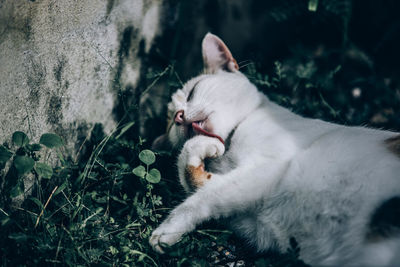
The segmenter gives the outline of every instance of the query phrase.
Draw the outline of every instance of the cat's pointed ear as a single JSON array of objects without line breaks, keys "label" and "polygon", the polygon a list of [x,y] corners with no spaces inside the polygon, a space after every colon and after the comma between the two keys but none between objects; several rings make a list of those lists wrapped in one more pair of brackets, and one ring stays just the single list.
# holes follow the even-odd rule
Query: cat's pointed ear
[{"label": "cat's pointed ear", "polygon": [[205,71],[207,73],[215,73],[220,69],[232,72],[236,72],[239,68],[236,61],[227,47],[221,39],[215,35],[211,34],[212,33],[207,33],[204,38],[202,42],[202,52]]}]

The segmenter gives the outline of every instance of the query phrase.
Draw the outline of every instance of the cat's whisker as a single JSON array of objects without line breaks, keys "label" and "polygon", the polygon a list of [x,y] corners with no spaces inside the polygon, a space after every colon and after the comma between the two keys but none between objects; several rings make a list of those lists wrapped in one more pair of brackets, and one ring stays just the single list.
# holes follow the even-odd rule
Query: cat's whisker
[{"label": "cat's whisker", "polygon": [[250,63],[239,66],[239,69],[241,69],[250,65],[253,65],[255,63],[251,62]]},{"label": "cat's whisker", "polygon": [[239,67],[239,70],[246,66],[254,64],[255,63],[251,60],[245,60],[243,61],[242,61],[238,63]]}]

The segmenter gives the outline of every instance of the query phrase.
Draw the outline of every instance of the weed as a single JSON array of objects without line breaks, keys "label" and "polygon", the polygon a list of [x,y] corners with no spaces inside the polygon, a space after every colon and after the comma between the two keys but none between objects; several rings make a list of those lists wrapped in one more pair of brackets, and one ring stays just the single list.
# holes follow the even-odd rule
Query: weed
[{"label": "weed", "polygon": [[[149,248],[146,241],[161,215],[157,210],[162,204],[161,197],[152,193],[154,186],[161,181],[161,173],[155,168],[148,169],[155,161],[155,154],[149,150],[140,151],[142,145],[120,139],[131,123],[118,128],[110,136],[105,136],[96,144],[92,144],[92,151],[86,162],[74,163],[63,158],[59,149],[62,145],[62,139],[54,134],[43,134],[39,143],[29,144],[29,138],[22,132],[15,132],[12,137],[13,143],[11,148],[4,145],[0,146],[0,163],[3,170],[8,169],[3,176],[1,207],[1,244],[2,266],[51,264],[76,265],[106,264],[111,265],[131,265],[136,262],[151,265],[158,265],[152,255],[148,255]],[[40,158],[44,149],[56,151],[60,162],[54,167]],[[28,176],[34,176],[34,184],[30,190],[24,188],[24,181]],[[15,198],[25,193],[25,199],[21,205],[15,204]],[[92,136],[92,140],[100,138]]]}]

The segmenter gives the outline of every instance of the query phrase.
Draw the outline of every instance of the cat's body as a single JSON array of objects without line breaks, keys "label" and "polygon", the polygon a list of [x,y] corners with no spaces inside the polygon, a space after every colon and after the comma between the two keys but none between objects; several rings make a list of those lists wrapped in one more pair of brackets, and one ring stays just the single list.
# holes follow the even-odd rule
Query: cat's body
[{"label": "cat's body", "polygon": [[[215,36],[208,34],[203,41],[203,56],[208,74],[194,78],[175,94],[169,108],[175,120],[166,137],[173,146],[184,144],[178,160],[178,169],[181,183],[187,191],[195,191],[182,204],[175,208],[163,224],[155,230],[150,240],[154,248],[162,252],[162,244],[171,245],[177,242],[183,234],[193,230],[200,223],[209,219],[227,218],[234,230],[246,239],[260,251],[275,249],[285,252],[290,246],[290,240],[295,239],[300,248],[300,258],[311,265],[394,265],[400,252],[400,236],[393,233],[388,236],[377,235],[371,225],[371,221],[377,209],[386,201],[400,196],[400,161],[397,135],[392,132],[369,129],[361,127],[349,127],[301,117],[271,102],[252,85],[243,74],[237,71],[237,65],[226,46]],[[205,170],[203,160],[207,158],[208,163]]]}]

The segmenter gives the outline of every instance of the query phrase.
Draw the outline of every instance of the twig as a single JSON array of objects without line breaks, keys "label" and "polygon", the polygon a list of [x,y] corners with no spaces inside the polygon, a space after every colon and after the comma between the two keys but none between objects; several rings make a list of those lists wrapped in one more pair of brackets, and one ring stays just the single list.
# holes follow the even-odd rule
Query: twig
[{"label": "twig", "polygon": [[9,216],[10,215],[6,212],[1,208],[0,207],[0,211],[4,213],[8,218]]},{"label": "twig", "polygon": [[47,219],[49,219],[55,214],[66,206],[70,204],[68,203],[67,203],[63,205],[55,211],[49,216],[48,217]]},{"label": "twig", "polygon": [[61,245],[61,242],[62,238],[60,238],[58,243],[55,257],[54,261],[59,261],[57,260]]},{"label": "twig", "polygon": [[61,192],[69,204],[74,208],[74,206],[65,194],[63,190],[61,190]]},{"label": "twig", "polygon": [[35,224],[35,228],[36,228],[39,222],[42,215],[43,215],[44,211],[49,203],[52,197],[56,190],[57,190],[58,186],[56,186],[51,193],[42,210],[40,214],[37,219],[36,223]]},{"label": "twig", "polygon": [[323,104],[324,105],[329,109],[331,114],[335,117],[339,116],[338,115],[338,111],[337,113],[334,108],[332,108],[329,104],[324,98],[320,92],[319,94]]},{"label": "twig", "polygon": [[206,232],[201,230],[197,230],[196,232],[202,234],[211,238],[214,240],[215,240],[219,239],[217,237]]},{"label": "twig", "polygon": [[171,67],[171,65],[170,65],[166,67],[162,72],[157,75],[157,76],[149,86],[140,94],[140,98],[146,94],[159,80],[160,79],[168,72],[166,71],[169,71]]},{"label": "twig", "polygon": [[184,84],[180,78],[178,74],[173,67],[173,71],[175,76],[179,82],[182,87],[183,87]]}]

